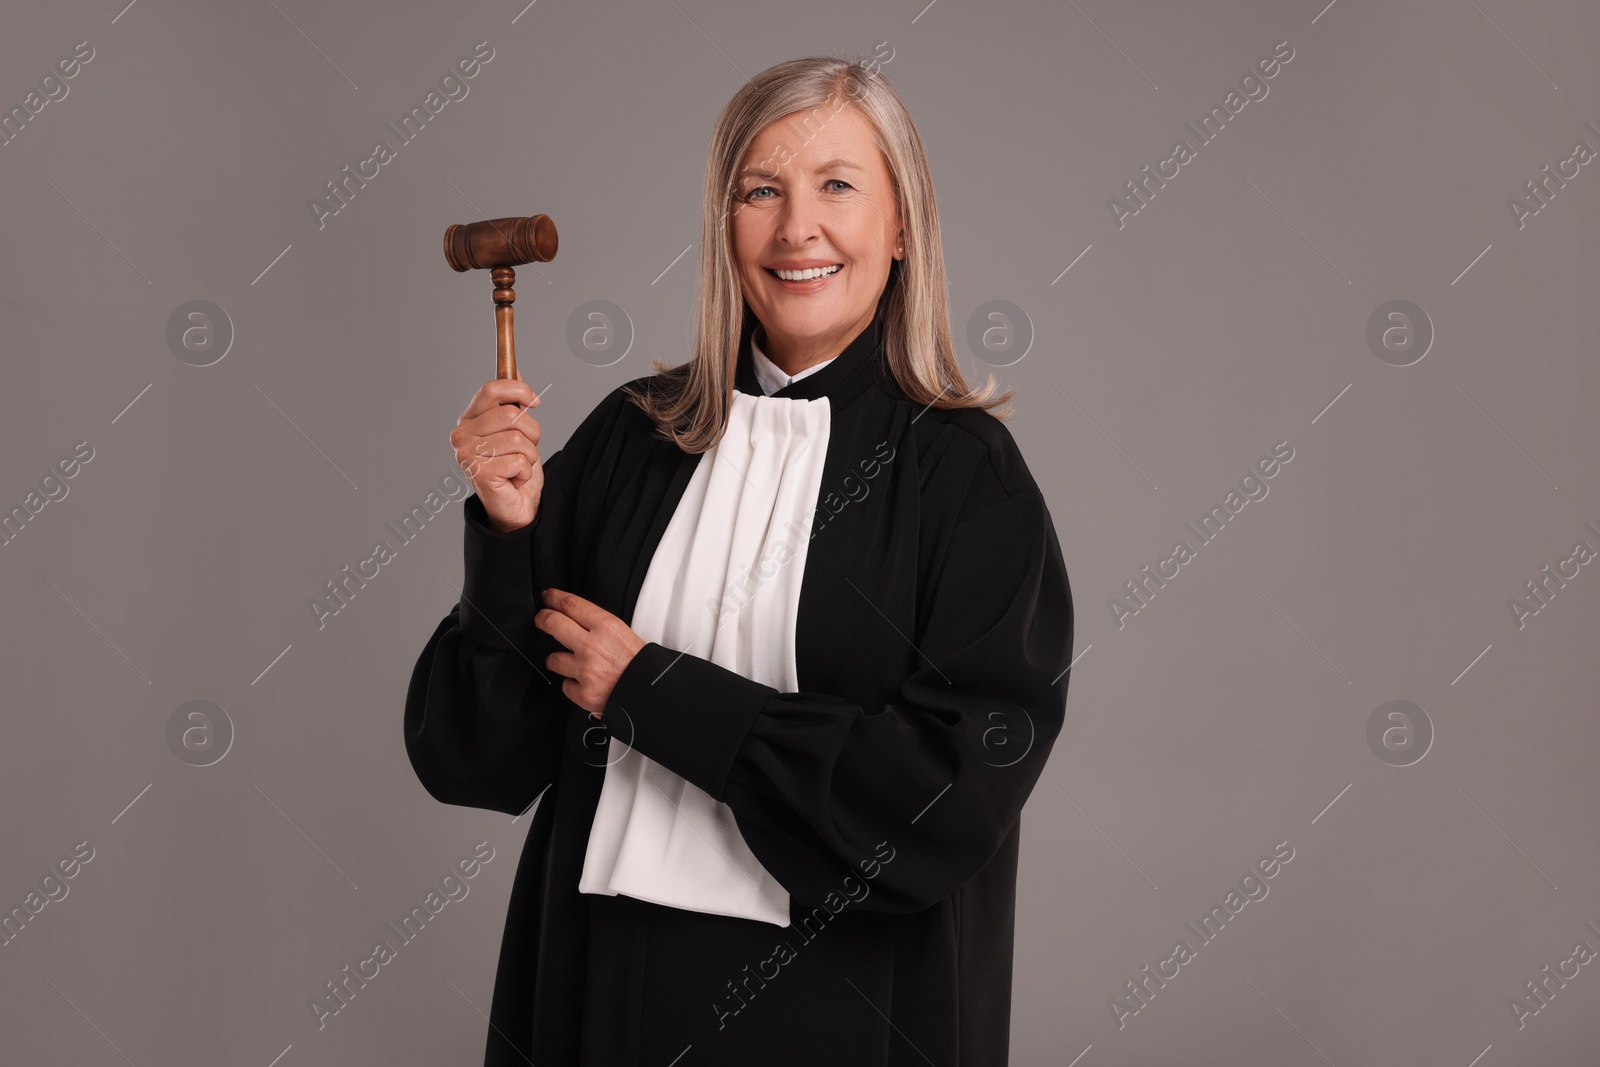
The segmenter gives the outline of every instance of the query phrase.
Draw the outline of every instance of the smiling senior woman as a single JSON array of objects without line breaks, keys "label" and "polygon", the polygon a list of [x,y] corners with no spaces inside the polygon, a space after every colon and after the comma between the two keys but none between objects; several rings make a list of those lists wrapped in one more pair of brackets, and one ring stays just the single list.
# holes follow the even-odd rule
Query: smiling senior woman
[{"label": "smiling senior woman", "polygon": [[404,716],[406,747],[421,782],[438,801],[520,814],[537,801],[515,882],[497,970],[486,1065],[1000,1065],[1007,1061],[1020,814],[1063,724],[1074,620],[1068,578],[1047,505],[1008,430],[989,409],[1011,398],[968,387],[951,345],[937,211],[922,144],[903,102],[875,69],[825,56],[783,62],[754,77],[725,106],[709,148],[694,358],[614,388],[556,453],[540,463],[534,393],[522,380],[489,382],[477,391],[450,438],[477,491],[466,503],[463,595],[429,638],[412,675]]}]

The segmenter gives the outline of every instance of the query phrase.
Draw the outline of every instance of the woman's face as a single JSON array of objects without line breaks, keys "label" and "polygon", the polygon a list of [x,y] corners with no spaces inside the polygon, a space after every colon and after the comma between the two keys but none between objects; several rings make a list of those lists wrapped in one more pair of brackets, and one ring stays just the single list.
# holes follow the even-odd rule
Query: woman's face
[{"label": "woman's face", "polygon": [[[735,176],[731,208],[732,247],[745,299],[764,327],[768,354],[798,368],[832,357],[871,321],[899,244],[898,209],[890,173],[868,122],[852,106],[833,108],[836,98],[823,107],[786,116],[762,129]],[[773,270],[837,266],[829,276],[797,281],[782,280]]]}]

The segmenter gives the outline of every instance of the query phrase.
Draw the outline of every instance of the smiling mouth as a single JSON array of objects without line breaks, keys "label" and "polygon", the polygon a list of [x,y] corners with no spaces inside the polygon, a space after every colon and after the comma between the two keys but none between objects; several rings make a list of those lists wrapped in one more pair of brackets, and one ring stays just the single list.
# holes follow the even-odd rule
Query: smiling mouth
[{"label": "smiling mouth", "polygon": [[842,270],[842,264],[837,264],[824,268],[811,268],[800,271],[786,271],[780,272],[772,268],[763,268],[770,275],[781,280],[793,282],[811,281],[832,276]]}]

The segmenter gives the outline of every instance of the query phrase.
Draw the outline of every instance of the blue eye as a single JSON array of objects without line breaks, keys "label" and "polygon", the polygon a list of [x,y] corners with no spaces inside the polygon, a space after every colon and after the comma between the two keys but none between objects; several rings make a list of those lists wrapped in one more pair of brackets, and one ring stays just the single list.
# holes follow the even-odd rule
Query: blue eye
[{"label": "blue eye", "polygon": [[[764,185],[753,188],[743,195],[740,199],[745,202],[761,199],[770,199],[773,197],[759,197],[755,195],[764,190],[775,193],[772,186]],[[831,185],[836,183],[848,189],[854,189],[849,183],[842,179],[829,179],[823,185]]]}]

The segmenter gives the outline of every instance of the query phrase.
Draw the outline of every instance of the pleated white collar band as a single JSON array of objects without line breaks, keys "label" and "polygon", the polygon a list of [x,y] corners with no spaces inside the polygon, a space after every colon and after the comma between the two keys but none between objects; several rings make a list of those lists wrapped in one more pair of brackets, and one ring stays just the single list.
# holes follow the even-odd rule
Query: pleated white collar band
[{"label": "pleated white collar band", "polygon": [[[798,691],[795,638],[800,591],[831,425],[831,409],[826,395],[815,399],[756,397],[734,389],[726,432],[717,445],[703,454],[653,557],[630,624],[641,638],[706,659],[783,692]],[[760,864],[740,835],[731,808],[612,736],[602,789],[587,846],[579,892],[627,896],[677,908],[789,925],[789,894]]]}]

